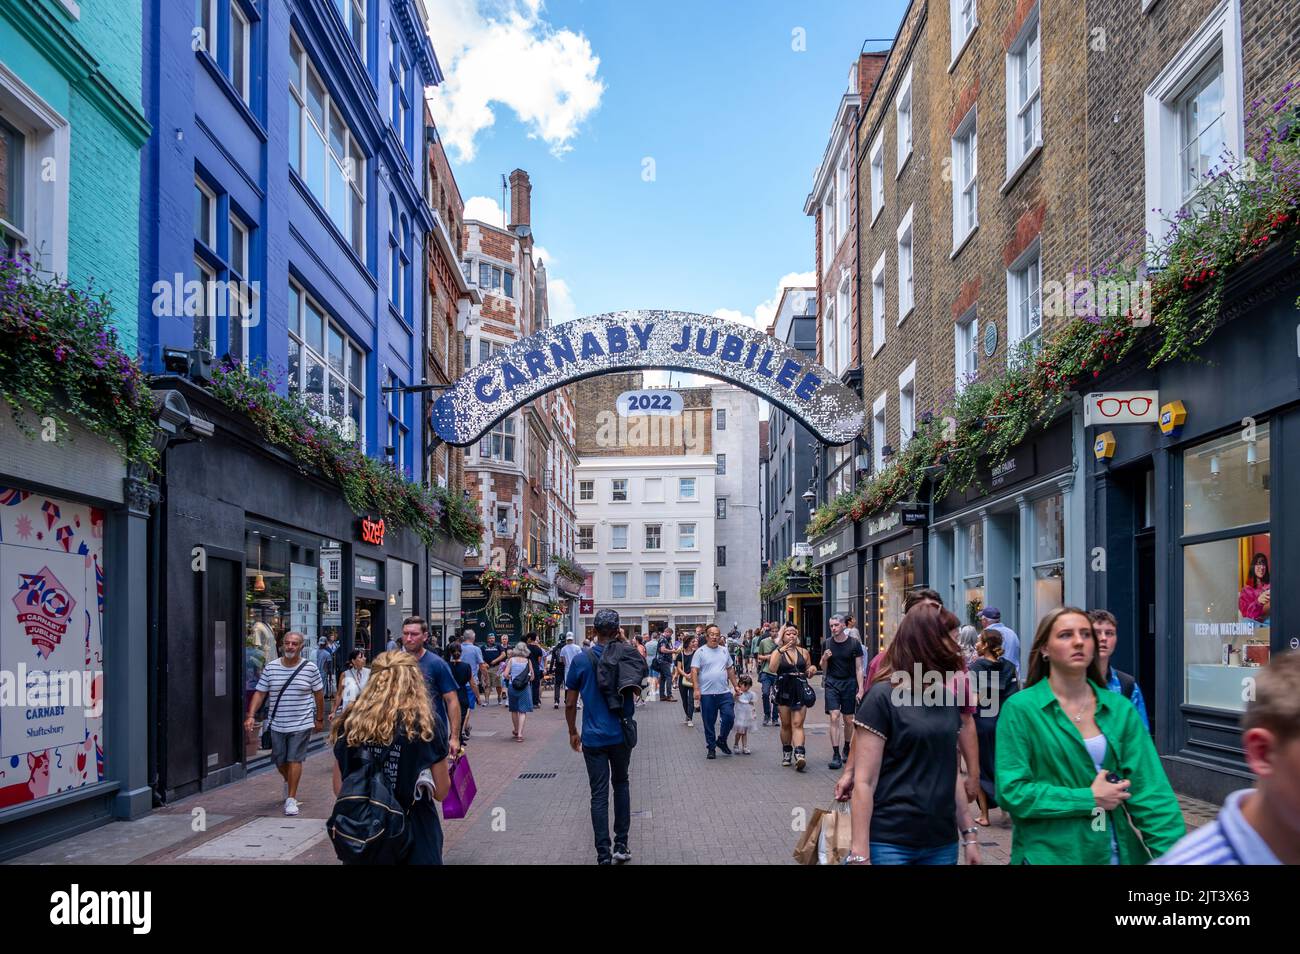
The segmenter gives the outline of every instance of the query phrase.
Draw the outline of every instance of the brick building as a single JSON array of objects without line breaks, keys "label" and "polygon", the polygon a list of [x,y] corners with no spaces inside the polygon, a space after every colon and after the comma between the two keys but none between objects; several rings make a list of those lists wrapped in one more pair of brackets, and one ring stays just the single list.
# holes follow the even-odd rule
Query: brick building
[{"label": "brick building", "polygon": [[[1097,0],[1082,4],[951,0],[910,3],[873,91],[863,98],[857,127],[859,323],[868,471],[879,472],[929,413],[939,417],[968,383],[997,375],[1072,318],[1070,300],[1048,292],[1120,258],[1145,278],[1171,218],[1199,218],[1216,169],[1269,186],[1274,167],[1233,169],[1248,153],[1259,156],[1266,123],[1294,122],[1294,106],[1277,105],[1300,75],[1300,9],[1259,0]],[[1293,528],[1300,514],[1290,496],[1270,494],[1273,464],[1296,454],[1295,300],[1300,274],[1290,237],[1234,267],[1212,335],[1200,351],[1214,363],[1169,361],[1151,370],[1141,354],[1096,374],[1095,391],[1155,391],[1159,402],[1182,401],[1188,421],[1166,434],[1149,424],[1114,427],[1109,459],[1092,454],[1099,427],[1085,427],[1082,393],[965,491],[936,500],[924,484],[918,502],[929,526],[911,526],[901,505],[832,528],[811,543],[826,576],[826,604],[843,602],[837,577],[847,570],[848,605],[863,610],[864,633],[878,650],[896,628],[907,589],[932,585],[965,621],[982,606],[995,606],[1022,637],[1022,665],[1038,621],[1057,605],[1106,606],[1121,620],[1116,666],[1134,674],[1147,699],[1157,746],[1178,789],[1218,801],[1247,775],[1238,740],[1241,687],[1255,665],[1284,648],[1282,632],[1300,618],[1294,605],[1257,600],[1268,579],[1300,564]],[[822,467],[821,498],[835,494],[834,467]]]},{"label": "brick building", "polygon": [[[1249,784],[1238,722],[1259,664],[1290,648],[1300,615],[1294,599],[1260,600],[1273,581],[1298,578],[1300,511],[1293,494],[1270,492],[1296,483],[1288,464],[1300,455],[1295,309],[1300,277],[1292,229],[1227,274],[1216,329],[1198,351],[1207,361],[1172,361],[1149,370],[1144,359],[1126,361],[1100,374],[1096,391],[1156,391],[1160,404],[1180,400],[1188,413],[1182,428],[1166,435],[1156,426],[1114,426],[1114,456],[1097,461],[1090,449],[1105,425],[1089,428],[1077,464],[1089,501],[1086,548],[1106,555],[1106,571],[1087,573],[1087,606],[1105,606],[1117,615],[1121,638],[1114,665],[1135,676],[1144,694],[1158,751],[1177,791],[1216,801]],[[1300,7],[1261,0],[1190,0],[1135,3],[1095,0],[1088,4],[1089,48],[1082,148],[1088,155],[1085,216],[1088,259],[1096,264],[1122,255],[1134,264],[1142,258],[1143,233],[1162,240],[1177,209],[1195,217],[1204,214],[1206,175],[1219,167],[1268,189],[1279,168],[1260,149],[1270,124],[1296,124],[1294,105],[1277,106],[1300,77]],[[1257,165],[1233,170],[1249,154]]]},{"label": "brick building", "polygon": [[[859,114],[857,137],[859,324],[863,398],[870,411],[863,447],[869,472],[881,471],[927,415],[939,415],[965,383],[1003,368],[1045,333],[1039,291],[1044,275],[1067,274],[1078,255],[1077,224],[1085,214],[1083,194],[1072,185],[1084,180],[1087,157],[1074,145],[1082,130],[1085,18],[1083,5],[1053,6],[1043,17],[1038,4],[952,0],[948,3],[912,2]],[[934,502],[929,531],[906,524],[898,512],[868,515],[855,527],[838,527],[816,544],[839,561],[826,572],[825,604],[863,615],[865,635],[882,647],[898,623],[906,590],[924,584],[936,586],[963,618],[984,604],[1002,607],[1005,621],[1022,632],[1070,593],[1082,599],[1082,539],[1065,516],[1073,511],[1081,528],[1083,500],[1071,483],[1074,443],[1080,432],[1077,415],[1066,413],[1048,433],[1012,453],[1012,472],[976,491]],[[823,467],[822,500],[842,489],[846,454],[829,452]]]},{"label": "brick building", "polygon": [[[560,388],[524,405],[496,425],[491,432],[464,452],[465,488],[478,503],[487,529],[482,549],[466,555],[463,611],[467,624],[516,639],[529,628],[550,631],[526,615],[543,613],[557,598],[567,613],[555,583],[554,557],[573,554],[573,474],[576,464],[572,402],[568,388]],[[510,175],[510,221],[506,227],[475,220],[465,221],[461,266],[468,283],[478,288],[482,303],[471,307],[463,343],[463,367],[468,368],[489,359],[498,350],[549,326],[545,263],[536,259],[531,223],[531,183],[526,172],[517,168]],[[507,616],[492,622],[482,617],[484,595],[477,583],[478,574],[489,566],[514,576],[525,571],[540,582],[525,601],[506,601]]]},{"label": "brick building", "polygon": [[[474,307],[483,303],[480,290],[468,282],[461,266],[464,243],[464,203],[435,124],[426,105],[425,114],[427,176],[425,183],[425,199],[432,211],[433,225],[425,245],[427,279],[424,314],[427,347],[426,382],[431,385],[448,385],[459,378],[465,367],[465,330]],[[462,568],[459,564],[430,564],[430,625],[436,639],[454,630],[460,615],[460,580]],[[423,446],[429,448],[425,479],[431,484],[454,488],[464,488],[464,453],[443,443],[434,444],[426,432]]]}]

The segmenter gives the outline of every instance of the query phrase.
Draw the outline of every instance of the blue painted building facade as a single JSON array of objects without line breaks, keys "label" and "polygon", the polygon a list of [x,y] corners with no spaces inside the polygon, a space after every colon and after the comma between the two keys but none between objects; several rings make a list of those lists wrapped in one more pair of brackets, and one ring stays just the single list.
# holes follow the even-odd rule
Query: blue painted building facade
[{"label": "blue painted building facade", "polygon": [[[176,393],[213,433],[171,445],[163,458],[163,504],[155,512],[160,549],[153,589],[152,785],[160,801],[235,779],[267,754],[243,727],[244,707],[265,661],[278,653],[286,632],[303,632],[313,661],[320,641],[338,641],[340,661],[350,646],[380,653],[403,616],[426,611],[429,553],[409,531],[363,532],[337,487],[302,471],[212,397],[186,356],[198,349],[266,369],[278,380],[277,390],[308,402],[321,417],[414,481],[423,481],[424,395],[384,390],[421,384],[425,370],[425,242],[434,220],[425,200],[424,88],[442,81],[419,0],[146,0],[144,16],[144,105],[154,133],[145,150],[141,178],[140,351],[159,391]],[[204,553],[203,570],[195,570],[196,547]],[[328,697],[336,674],[325,673]]]}]

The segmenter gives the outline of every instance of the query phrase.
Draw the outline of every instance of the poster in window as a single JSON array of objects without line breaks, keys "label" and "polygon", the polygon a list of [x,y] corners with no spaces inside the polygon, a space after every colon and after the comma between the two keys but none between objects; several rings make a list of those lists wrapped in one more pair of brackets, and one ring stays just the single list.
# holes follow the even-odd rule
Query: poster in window
[{"label": "poster in window", "polygon": [[1265,533],[1240,538],[1238,542],[1239,554],[1237,573],[1239,593],[1238,608],[1243,617],[1253,621],[1257,627],[1270,625],[1271,609],[1271,554],[1270,535]]},{"label": "poster in window", "polygon": [[103,674],[102,613],[104,594],[103,555],[104,514],[100,510],[13,488],[0,487],[0,671],[10,681],[5,691],[15,693],[14,703],[0,707],[0,809],[101,781],[103,777]]}]

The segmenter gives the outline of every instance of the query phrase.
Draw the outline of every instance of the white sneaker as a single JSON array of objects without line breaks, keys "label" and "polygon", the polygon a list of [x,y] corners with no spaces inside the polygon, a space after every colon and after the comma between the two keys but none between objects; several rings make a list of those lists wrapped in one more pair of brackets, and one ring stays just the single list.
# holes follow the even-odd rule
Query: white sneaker
[{"label": "white sneaker", "polygon": [[284,803],[284,807],[283,811],[286,816],[297,816],[300,812],[298,801],[292,797],[287,797]]},{"label": "white sneaker", "polygon": [[693,721],[689,720],[688,720],[686,724],[689,727],[693,727],[694,725]]}]

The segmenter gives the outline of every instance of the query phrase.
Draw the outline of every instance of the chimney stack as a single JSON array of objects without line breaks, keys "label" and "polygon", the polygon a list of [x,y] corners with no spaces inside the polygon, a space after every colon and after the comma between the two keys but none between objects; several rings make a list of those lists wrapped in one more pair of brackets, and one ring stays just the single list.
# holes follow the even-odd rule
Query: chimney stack
[{"label": "chimney stack", "polygon": [[531,185],[528,174],[523,169],[516,169],[509,175],[510,193],[510,226],[512,230],[519,225],[526,225],[531,226],[530,216],[531,196]]}]

